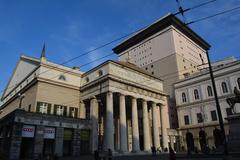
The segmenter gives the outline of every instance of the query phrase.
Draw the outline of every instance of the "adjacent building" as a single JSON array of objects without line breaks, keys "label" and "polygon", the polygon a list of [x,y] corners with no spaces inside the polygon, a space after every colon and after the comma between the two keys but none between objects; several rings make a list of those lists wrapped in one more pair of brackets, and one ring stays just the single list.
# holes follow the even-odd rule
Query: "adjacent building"
[{"label": "adjacent building", "polygon": [[[188,149],[193,152],[195,147],[196,148],[203,151],[206,145],[212,148],[218,148],[222,145],[222,141],[220,128],[217,113],[213,90],[211,81],[208,69],[203,69],[198,73],[192,74],[186,78],[175,83],[174,87],[175,89],[175,93],[177,110],[179,122],[179,131],[182,148],[184,150]],[[214,74],[218,97],[220,103],[221,111],[224,121],[226,135],[229,136],[229,127],[227,123],[226,117],[232,114],[232,111],[226,101],[226,98],[234,97],[233,91],[235,86],[240,90],[240,61],[232,57],[212,64]],[[236,112],[240,113],[240,105],[236,103]]]},{"label": "adjacent building", "polygon": [[50,62],[46,58],[44,48],[40,59],[26,56],[21,57],[8,83],[1,99],[3,103],[0,112],[0,154],[9,159],[34,158],[48,154],[55,154],[60,157],[65,156],[79,156],[90,153],[98,149],[106,150],[110,149],[115,153],[123,153],[144,151],[149,152],[152,145],[158,148],[168,148],[168,131],[167,129],[169,125],[167,113],[168,106],[167,99],[167,95],[163,91],[163,81],[132,64],[127,62],[115,61],[107,61],[85,73],[81,72],[78,67],[71,68]]},{"label": "adjacent building", "polygon": [[113,49],[114,52],[118,54],[120,61],[125,61],[130,62],[135,64],[139,67],[145,70],[149,73],[163,80],[163,86],[164,90],[169,96],[169,108],[168,108],[170,124],[169,128],[178,128],[178,123],[175,104],[174,83],[178,80],[182,79],[189,75],[199,71],[199,69],[204,68],[207,62],[206,51],[209,49],[210,45],[197,34],[189,27],[182,22],[175,16],[171,14],[169,14],[138,32],[134,35],[122,42]]}]

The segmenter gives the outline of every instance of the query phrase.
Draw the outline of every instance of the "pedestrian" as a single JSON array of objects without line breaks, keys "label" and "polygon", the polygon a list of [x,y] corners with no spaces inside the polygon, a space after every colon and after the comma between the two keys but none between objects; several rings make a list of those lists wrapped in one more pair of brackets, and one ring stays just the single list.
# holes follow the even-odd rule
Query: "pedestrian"
[{"label": "pedestrian", "polygon": [[174,151],[170,145],[169,150],[169,160],[176,160],[176,155]]},{"label": "pedestrian", "polygon": [[94,153],[94,159],[97,160],[99,159],[99,154],[98,150],[95,150]]},{"label": "pedestrian", "polygon": [[151,147],[152,153],[152,155],[155,156],[156,154],[156,150],[155,146],[153,146]]},{"label": "pedestrian", "polygon": [[108,149],[108,159],[111,160],[112,160],[112,150],[110,149]]}]

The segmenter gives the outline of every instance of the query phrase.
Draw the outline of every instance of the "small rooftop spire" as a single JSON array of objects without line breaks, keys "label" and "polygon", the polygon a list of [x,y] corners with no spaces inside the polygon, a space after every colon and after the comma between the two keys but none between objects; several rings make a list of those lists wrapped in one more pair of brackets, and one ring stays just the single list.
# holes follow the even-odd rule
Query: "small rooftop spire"
[{"label": "small rooftop spire", "polygon": [[44,57],[46,58],[45,53],[45,43],[44,43],[41,54],[41,58]]},{"label": "small rooftop spire", "polygon": [[41,54],[40,61],[42,62],[46,62],[46,58],[45,47],[45,43],[44,43]]}]

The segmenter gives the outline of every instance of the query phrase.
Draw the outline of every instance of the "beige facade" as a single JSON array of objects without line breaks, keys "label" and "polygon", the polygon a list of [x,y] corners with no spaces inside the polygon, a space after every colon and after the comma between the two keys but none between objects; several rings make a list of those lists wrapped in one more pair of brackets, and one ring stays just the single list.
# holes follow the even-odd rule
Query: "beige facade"
[{"label": "beige facade", "polygon": [[[2,119],[15,110],[20,107],[27,112],[35,112],[45,114],[81,119],[88,119],[91,123],[91,138],[90,145],[91,151],[101,148],[123,153],[130,152],[150,151],[150,147],[154,145],[157,148],[168,148],[168,134],[169,124],[167,111],[168,105],[167,100],[167,96],[163,91],[163,87],[162,80],[155,77],[149,74],[143,70],[130,63],[114,61],[108,61],[100,65],[85,73],[83,73],[74,67],[74,69],[48,62],[44,56],[40,59],[22,56],[13,74],[12,78],[21,77],[16,81],[11,79],[2,98],[3,103],[0,116]],[[33,64],[32,67],[25,76],[15,76],[21,74],[23,69],[30,64],[29,63]],[[9,90],[10,85],[16,86]],[[24,97],[21,101],[19,97]]]},{"label": "beige facade", "polygon": [[185,26],[182,22],[173,15],[169,14],[145,28],[126,40],[121,43],[112,50],[119,55],[119,60],[124,61],[128,61],[135,64],[148,72],[153,75],[162,79],[163,81],[163,88],[166,93],[170,95],[169,101],[170,107],[168,110],[170,119],[170,128],[178,128],[176,111],[175,102],[175,97],[173,85],[176,81],[184,78],[191,74],[197,72],[201,68],[205,67],[204,63],[207,63],[207,59],[206,52],[210,46],[207,42],[206,42],[193,31],[189,27]]}]

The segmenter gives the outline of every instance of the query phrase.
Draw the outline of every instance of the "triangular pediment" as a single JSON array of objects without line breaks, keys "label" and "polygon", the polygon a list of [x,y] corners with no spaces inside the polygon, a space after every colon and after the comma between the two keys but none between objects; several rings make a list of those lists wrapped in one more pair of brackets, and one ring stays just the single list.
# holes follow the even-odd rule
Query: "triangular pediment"
[{"label": "triangular pediment", "polygon": [[38,59],[25,56],[21,56],[12,74],[11,78],[10,78],[2,96],[2,99],[6,97],[12,90],[28,76],[32,71],[38,67],[40,63]]}]

